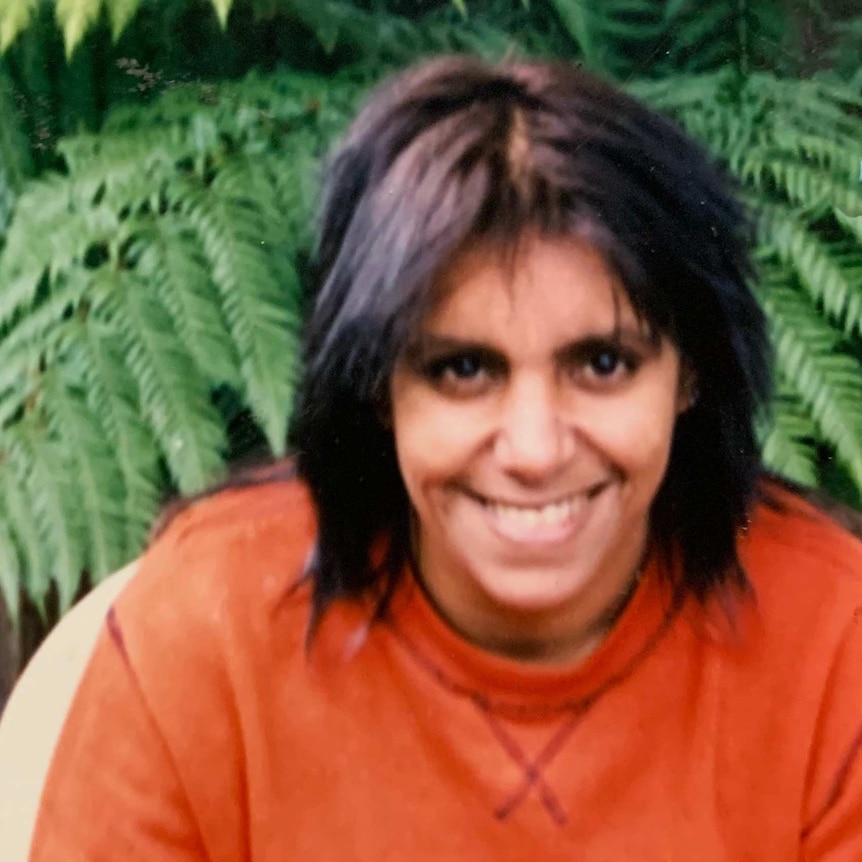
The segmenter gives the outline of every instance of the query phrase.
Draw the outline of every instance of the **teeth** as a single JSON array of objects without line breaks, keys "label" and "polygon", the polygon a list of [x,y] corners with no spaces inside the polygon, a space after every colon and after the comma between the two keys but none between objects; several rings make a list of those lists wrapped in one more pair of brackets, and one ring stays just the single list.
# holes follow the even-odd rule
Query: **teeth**
[{"label": "teeth", "polygon": [[578,498],[538,507],[518,507],[502,504],[490,503],[489,506],[500,519],[527,527],[533,527],[539,525],[556,525],[561,524],[570,519],[576,507],[584,498]]}]

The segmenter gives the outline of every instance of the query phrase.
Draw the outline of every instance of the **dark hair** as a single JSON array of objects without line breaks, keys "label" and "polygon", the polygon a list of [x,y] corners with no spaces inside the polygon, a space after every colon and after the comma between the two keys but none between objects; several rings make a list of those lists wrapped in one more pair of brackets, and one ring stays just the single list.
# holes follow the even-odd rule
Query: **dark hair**
[{"label": "dark hair", "polygon": [[458,252],[481,240],[511,247],[529,230],[545,237],[583,236],[606,256],[642,321],[674,342],[697,382],[699,398],[677,422],[668,470],[651,511],[652,538],[665,554],[680,553],[683,589],[703,599],[721,583],[747,584],[736,551],[736,531],[746,520],[761,469],[753,421],[770,394],[769,354],[764,317],[749,288],[748,221],[724,177],[695,143],[668,121],[631,97],[571,65],[536,62],[485,63],[472,57],[443,57],[409,70],[376,89],[327,165],[319,230],[318,291],[307,329],[302,380],[291,435],[299,474],[308,484],[319,514],[318,551],[314,576],[315,609],[319,613],[333,598],[379,588],[385,598],[409,558],[409,504],[398,467],[385,407],[393,367],[415,327],[431,306],[436,278]]}]

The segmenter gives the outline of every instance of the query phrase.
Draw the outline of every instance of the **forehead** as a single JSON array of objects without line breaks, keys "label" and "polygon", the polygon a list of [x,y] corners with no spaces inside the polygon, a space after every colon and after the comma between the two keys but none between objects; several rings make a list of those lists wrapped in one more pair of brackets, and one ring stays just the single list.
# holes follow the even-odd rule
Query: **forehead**
[{"label": "forehead", "polygon": [[458,256],[438,282],[436,300],[424,324],[424,330],[456,337],[492,340],[516,335],[539,342],[595,333],[609,333],[622,329],[646,330],[644,323],[638,320],[622,282],[598,250],[585,242],[567,238],[555,239],[526,237],[513,252],[487,244],[475,246]]}]

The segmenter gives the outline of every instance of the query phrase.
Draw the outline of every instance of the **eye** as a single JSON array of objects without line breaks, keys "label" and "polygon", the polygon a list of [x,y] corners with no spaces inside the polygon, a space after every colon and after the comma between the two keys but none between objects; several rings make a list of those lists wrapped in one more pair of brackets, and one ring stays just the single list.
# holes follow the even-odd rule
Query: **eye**
[{"label": "eye", "polygon": [[476,351],[466,351],[432,359],[424,367],[423,372],[425,377],[437,388],[447,393],[457,395],[471,395],[484,391],[493,381],[499,372],[494,363]]},{"label": "eye", "polygon": [[483,372],[482,360],[475,354],[466,353],[462,355],[444,358],[434,363],[436,375],[441,378],[447,377],[459,380],[469,380],[475,378]]},{"label": "eye", "polygon": [[573,375],[592,387],[605,388],[616,386],[630,379],[640,365],[640,360],[637,355],[616,344],[596,344],[588,347],[576,360],[573,365]]},{"label": "eye", "polygon": [[610,377],[619,371],[623,364],[623,358],[618,350],[611,348],[596,351],[589,359],[588,365],[591,372],[600,377]]}]

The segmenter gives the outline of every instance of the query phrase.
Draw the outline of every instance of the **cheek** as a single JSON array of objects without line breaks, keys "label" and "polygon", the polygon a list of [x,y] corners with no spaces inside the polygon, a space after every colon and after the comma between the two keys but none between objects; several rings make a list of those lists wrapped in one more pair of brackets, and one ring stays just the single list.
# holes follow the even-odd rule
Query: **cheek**
[{"label": "cheek", "polygon": [[645,390],[636,397],[622,398],[590,413],[589,421],[581,421],[581,432],[608,460],[633,482],[641,481],[649,486],[657,486],[664,474],[670,450],[677,415],[675,400],[664,393]]},{"label": "cheek", "polygon": [[408,385],[393,387],[393,430],[400,470],[409,494],[416,508],[421,510],[421,497],[425,492],[455,479],[460,471],[466,468],[481,436],[476,418],[472,417],[472,411],[462,405],[452,405],[430,395],[421,387]]}]

